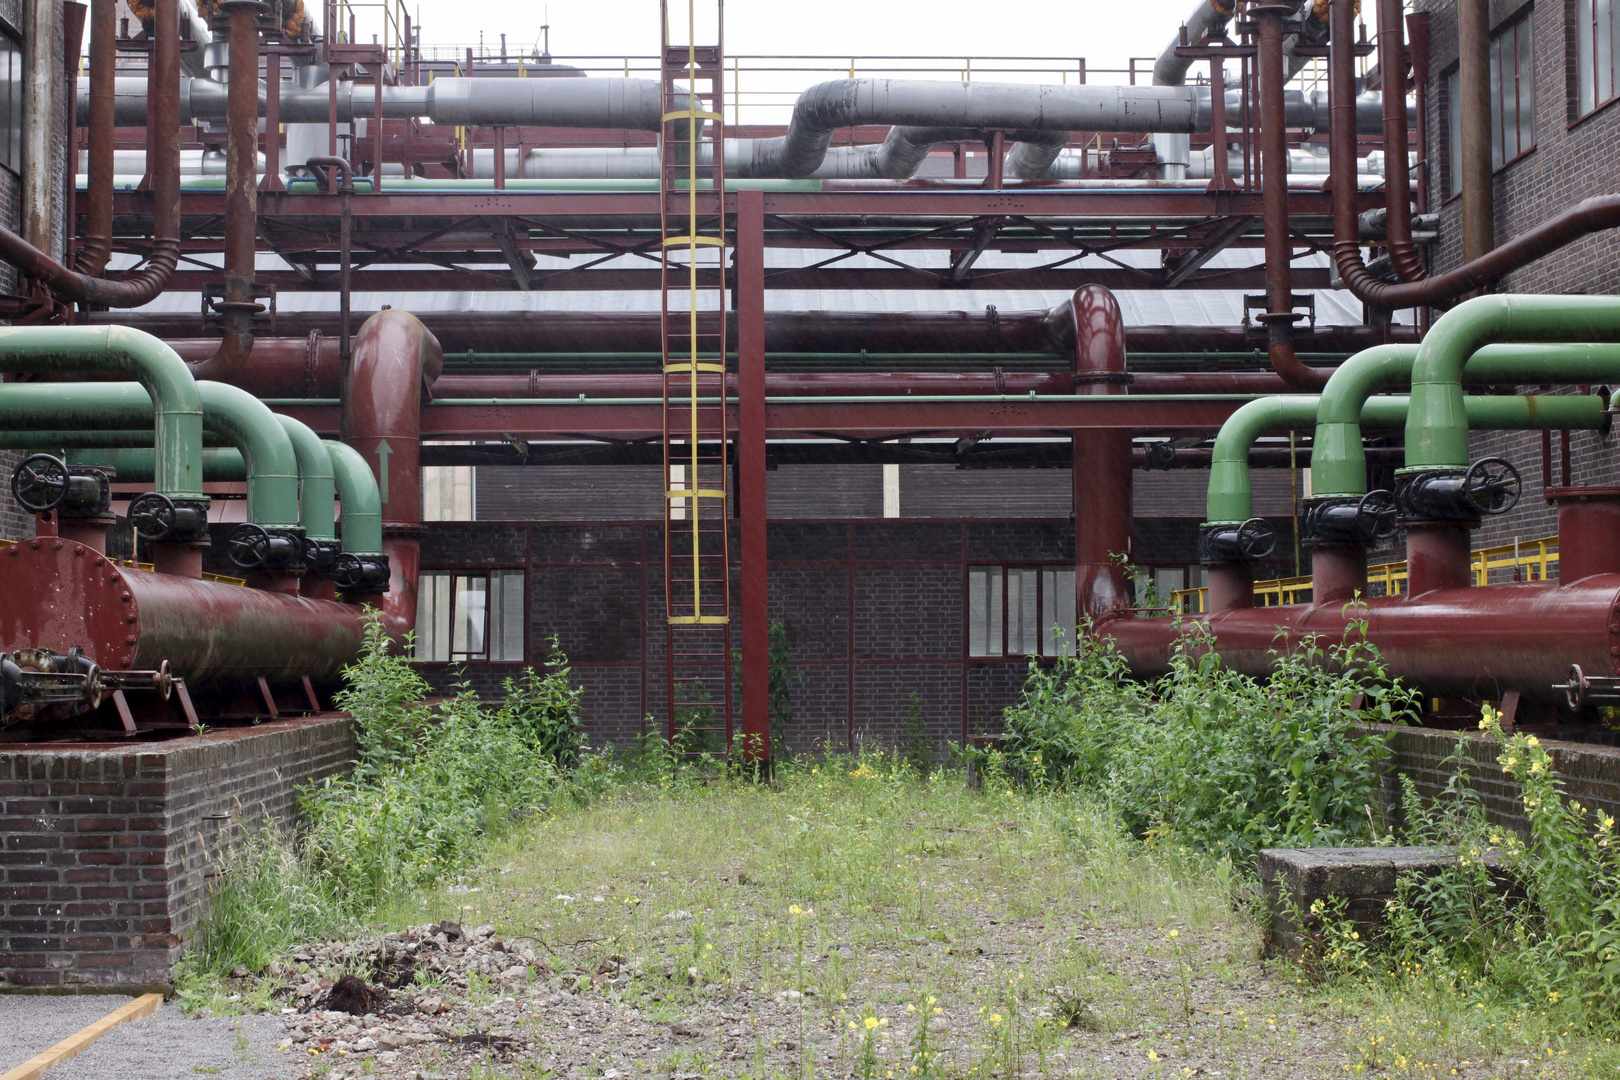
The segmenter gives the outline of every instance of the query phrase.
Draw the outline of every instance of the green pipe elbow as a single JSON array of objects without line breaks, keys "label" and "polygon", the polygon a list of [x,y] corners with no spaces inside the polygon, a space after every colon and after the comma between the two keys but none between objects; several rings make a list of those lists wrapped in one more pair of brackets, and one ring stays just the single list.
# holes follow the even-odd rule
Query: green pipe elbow
[{"label": "green pipe elbow", "polygon": [[179,355],[154,336],[125,326],[0,327],[0,371],[36,373],[102,373],[123,375],[140,383],[151,397],[158,468],[155,478],[155,489],[173,499],[205,502],[200,461],[203,442],[202,407],[195,380]]},{"label": "green pipe elbow", "polygon": [[[1620,297],[1498,295],[1477,297],[1456,306],[1438,318],[1420,346],[1412,371],[1412,405],[1406,425],[1406,465],[1402,472],[1463,468],[1469,463],[1467,425],[1461,386],[1464,368],[1481,347],[1492,342],[1602,342],[1620,340]],[[1554,373],[1523,371],[1518,382],[1561,381]],[[1609,377],[1620,375],[1620,366]]]},{"label": "green pipe elbow", "polygon": [[1252,516],[1252,489],[1247,455],[1254,442],[1265,432],[1305,428],[1315,419],[1321,398],[1314,395],[1284,395],[1257,399],[1246,403],[1233,412],[1220,429],[1213,447],[1206,505],[1206,524],[1240,523]]},{"label": "green pipe elbow", "polygon": [[333,440],[322,440],[330,456],[338,494],[342,508],[341,529],[342,551],[357,555],[382,556],[382,502],[376,478],[360,453],[344,443]]},{"label": "green pipe elbow", "polygon": [[331,458],[318,435],[304,423],[284,414],[274,414],[292,443],[300,476],[299,499],[300,504],[299,519],[307,538],[318,541],[333,541],[337,539],[335,528],[335,483]]}]

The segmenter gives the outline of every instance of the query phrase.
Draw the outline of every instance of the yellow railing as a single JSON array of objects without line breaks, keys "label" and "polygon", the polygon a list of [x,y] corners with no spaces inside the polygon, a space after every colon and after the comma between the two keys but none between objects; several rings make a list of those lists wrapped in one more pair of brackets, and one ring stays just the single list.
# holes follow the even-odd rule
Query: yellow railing
[{"label": "yellow railing", "polygon": [[[1490,585],[1493,571],[1511,570],[1514,581],[1543,581],[1553,577],[1552,569],[1559,562],[1558,539],[1555,535],[1475,550],[1471,554],[1471,566],[1476,585]],[[1312,577],[1304,576],[1258,581],[1253,586],[1257,605],[1265,607],[1302,602],[1312,588]],[[1407,588],[1407,562],[1399,561],[1368,566],[1368,596],[1400,595]],[[1171,591],[1170,609],[1184,614],[1204,613],[1207,608],[1207,587]],[[1501,575],[1498,584],[1507,579]]]}]

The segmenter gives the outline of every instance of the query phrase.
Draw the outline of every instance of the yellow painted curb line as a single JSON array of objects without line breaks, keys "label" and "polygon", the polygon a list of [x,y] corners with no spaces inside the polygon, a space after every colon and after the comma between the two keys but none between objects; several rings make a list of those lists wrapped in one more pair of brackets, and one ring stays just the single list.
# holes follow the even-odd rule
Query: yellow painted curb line
[{"label": "yellow painted curb line", "polygon": [[150,1016],[161,1004],[163,999],[161,994],[146,994],[64,1040],[20,1066],[0,1075],[0,1080],[36,1080],[45,1071],[78,1054],[114,1027]]}]

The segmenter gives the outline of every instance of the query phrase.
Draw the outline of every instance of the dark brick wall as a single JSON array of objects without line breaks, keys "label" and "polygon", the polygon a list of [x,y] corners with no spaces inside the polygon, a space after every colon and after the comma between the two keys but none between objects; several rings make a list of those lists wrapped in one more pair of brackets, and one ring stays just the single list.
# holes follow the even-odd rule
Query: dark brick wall
[{"label": "dark brick wall", "polygon": [[[794,717],[787,741],[796,749],[860,738],[909,741],[919,717],[929,740],[938,743],[997,723],[1002,709],[1015,700],[1027,666],[1022,658],[970,660],[965,657],[963,599],[968,565],[989,563],[1064,564],[1073,559],[1074,525],[1064,519],[863,520],[776,520],[768,528],[770,618],[784,624],[800,682],[792,692]],[[649,713],[655,726],[664,722],[665,681],[661,523],[602,521],[587,524],[538,521],[525,525],[486,522],[430,525],[422,547],[423,569],[528,566],[528,658],[538,665],[554,635],[584,690],[585,719],[593,744],[620,744],[642,733]],[[1132,543],[1139,562],[1172,565],[1194,563],[1195,527],[1189,522],[1147,521]],[[478,664],[463,669],[429,665],[423,672],[441,690],[464,682],[482,695],[498,695],[502,679],[521,670],[521,664]]]},{"label": "dark brick wall", "polygon": [[0,988],[70,992],[165,987],[200,915],[213,865],[234,837],[265,822],[288,823],[296,812],[295,791],[301,784],[342,772],[355,755],[353,728],[347,718],[327,717],[272,722],[156,744],[83,747],[37,745],[0,750]]}]

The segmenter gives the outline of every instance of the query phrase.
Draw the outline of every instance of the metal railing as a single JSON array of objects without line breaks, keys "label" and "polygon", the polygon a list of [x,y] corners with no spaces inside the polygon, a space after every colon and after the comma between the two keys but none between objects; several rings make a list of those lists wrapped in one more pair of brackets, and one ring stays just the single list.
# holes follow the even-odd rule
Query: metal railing
[{"label": "metal railing", "polygon": [[[1497,582],[1553,580],[1559,559],[1557,535],[1474,550],[1471,554],[1471,570],[1477,587]],[[1253,587],[1257,606],[1267,607],[1308,601],[1312,586],[1312,577],[1303,576],[1257,581]],[[1405,560],[1368,566],[1368,597],[1400,595],[1406,591],[1408,574]],[[1172,591],[1169,610],[1183,614],[1200,614],[1206,612],[1208,586]]]}]

